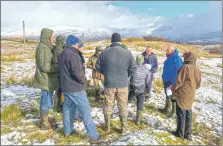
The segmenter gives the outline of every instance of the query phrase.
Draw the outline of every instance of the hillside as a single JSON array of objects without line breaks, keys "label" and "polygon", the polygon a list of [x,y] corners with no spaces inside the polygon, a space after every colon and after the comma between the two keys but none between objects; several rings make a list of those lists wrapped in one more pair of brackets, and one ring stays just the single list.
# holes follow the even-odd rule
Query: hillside
[{"label": "hillside", "polygon": [[[213,54],[203,51],[191,45],[184,44],[184,45],[158,41],[148,42],[142,39],[136,38],[123,39],[123,43],[127,45],[132,52],[134,56],[140,54],[149,44],[153,48],[155,53],[158,57],[159,66],[158,71],[155,75],[155,79],[152,91],[152,96],[150,100],[145,103],[143,117],[141,126],[135,126],[134,121],[136,114],[135,102],[128,105],[129,112],[128,123],[128,131],[121,135],[117,130],[120,126],[118,115],[118,109],[116,104],[114,108],[114,114],[112,118],[112,134],[106,135],[103,128],[104,124],[104,119],[102,110],[103,106],[103,99],[99,102],[95,103],[92,96],[92,88],[87,89],[89,99],[91,107],[93,119],[102,138],[101,144],[122,145],[135,145],[139,144],[148,145],[162,145],[166,144],[171,145],[176,144],[183,145],[194,144],[203,145],[222,145],[222,60],[221,55]],[[39,128],[39,108],[40,90],[32,88],[32,81],[35,71],[35,49],[38,43],[32,40],[28,40],[25,51],[23,48],[22,39],[8,39],[1,40],[1,145],[11,145],[20,144],[35,145],[39,144],[52,145],[56,144],[60,145],[77,144],[88,145],[86,131],[82,122],[75,122],[75,135],[68,138],[63,138],[63,124],[61,115],[50,110],[50,117],[54,117],[58,121],[59,127],[56,131],[48,130],[42,132]],[[166,48],[170,43],[179,49],[181,56],[184,51],[193,50],[199,55],[198,66],[202,72],[202,83],[201,88],[197,90],[195,100],[193,107],[193,133],[192,135],[193,141],[183,141],[169,133],[176,129],[176,119],[168,119],[162,114],[157,109],[164,107],[164,93],[161,78],[162,69],[165,58],[165,52]],[[94,42],[86,42],[86,48],[84,54],[86,61],[94,52],[95,45],[103,45],[104,47],[110,44],[109,40]],[[87,78],[91,80],[91,70],[87,68],[86,73]]]}]

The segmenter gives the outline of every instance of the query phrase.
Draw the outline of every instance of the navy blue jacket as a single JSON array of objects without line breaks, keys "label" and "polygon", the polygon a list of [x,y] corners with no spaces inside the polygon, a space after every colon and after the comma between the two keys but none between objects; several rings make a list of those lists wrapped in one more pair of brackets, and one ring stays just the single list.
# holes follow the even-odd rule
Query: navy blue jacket
[{"label": "navy blue jacket", "polygon": [[77,49],[70,47],[66,47],[62,52],[60,55],[59,60],[60,74],[61,88],[63,92],[79,92],[85,90],[84,86],[86,83],[86,79],[83,67],[80,56]]},{"label": "navy blue jacket", "polygon": [[157,71],[158,67],[158,62],[157,58],[153,52],[147,57],[146,52],[143,52],[142,54],[144,57],[144,63],[142,64],[150,64],[151,66],[151,70],[150,71],[151,73],[155,73]]}]

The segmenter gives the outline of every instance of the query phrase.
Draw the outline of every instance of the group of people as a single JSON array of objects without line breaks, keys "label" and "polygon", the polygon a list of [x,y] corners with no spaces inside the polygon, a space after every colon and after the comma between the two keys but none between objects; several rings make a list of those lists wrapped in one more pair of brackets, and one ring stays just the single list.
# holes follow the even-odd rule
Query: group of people
[{"label": "group of people", "polygon": [[[86,129],[90,143],[97,143],[99,139],[99,135],[97,131],[91,115],[91,109],[86,92],[86,88],[89,84],[85,75],[85,60],[82,53],[84,49],[84,43],[77,37],[73,35],[69,35],[66,39],[61,36],[57,36],[56,41],[56,46],[52,45],[54,39],[52,30],[45,28],[41,31],[40,41],[36,49],[36,69],[33,86],[37,88],[41,89],[40,108],[40,114],[41,120],[40,125],[41,129],[47,129],[52,128],[48,121],[48,112],[53,106],[56,111],[61,112],[61,95],[64,95],[63,109],[62,112],[65,138],[73,134],[73,123],[78,112],[78,114]],[[137,100],[137,111],[135,124],[139,126],[143,113],[143,103],[151,97],[151,91],[154,74],[158,68],[158,62],[157,58],[153,52],[151,46],[147,46],[145,51],[135,59],[129,49],[122,43],[120,34],[114,33],[111,39],[111,45],[104,49],[100,46],[95,47],[95,54],[91,56],[87,63],[87,68],[92,69],[92,76],[95,88],[95,101],[100,101],[100,94],[104,94],[104,116],[106,133],[111,132],[111,119],[113,106],[116,98],[118,107],[122,133],[127,131],[128,104],[135,96]],[[187,52],[183,54],[184,63],[179,55],[177,49],[170,45],[166,51],[167,58],[164,63],[162,78],[164,86],[164,90],[166,95],[166,101],[165,108],[159,110],[171,117],[177,114],[177,129],[172,134],[183,139],[191,140],[192,126],[192,106],[195,94],[195,90],[200,87],[201,79],[201,72],[196,66],[197,56],[192,52]],[[104,91],[100,93],[99,82],[103,83]],[[53,96],[54,90],[56,95]]]}]

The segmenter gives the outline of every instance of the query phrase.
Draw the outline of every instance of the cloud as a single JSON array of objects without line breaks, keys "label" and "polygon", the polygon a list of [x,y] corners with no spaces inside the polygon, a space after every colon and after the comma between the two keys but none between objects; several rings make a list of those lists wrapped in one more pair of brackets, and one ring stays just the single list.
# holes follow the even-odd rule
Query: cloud
[{"label": "cloud", "polygon": [[154,30],[153,30],[152,34],[160,36],[162,30],[165,31],[164,34],[165,37],[174,39],[186,36],[198,36],[206,33],[213,32],[222,31],[222,2],[218,2],[214,1],[216,2],[209,2],[209,9],[206,13],[200,14],[185,14],[175,18],[171,20],[165,21],[162,26]]},{"label": "cloud", "polygon": [[[149,33],[153,30],[160,26],[155,24],[160,24],[164,19],[158,16],[149,16],[147,15],[143,16],[134,13],[124,8],[122,8],[112,5],[112,2],[108,1],[105,2],[101,1],[63,1],[32,1],[28,2],[22,1],[18,2],[6,1],[1,1],[1,25],[3,31],[17,31],[22,29],[22,21],[25,20],[27,30],[28,29],[40,29],[44,27],[66,27],[73,26],[83,28],[95,29],[102,28],[111,31],[119,30],[128,35],[144,35],[145,33]],[[129,30],[134,30],[132,32]]]},{"label": "cloud", "polygon": [[149,11],[156,11],[156,9],[154,8],[148,8]]}]

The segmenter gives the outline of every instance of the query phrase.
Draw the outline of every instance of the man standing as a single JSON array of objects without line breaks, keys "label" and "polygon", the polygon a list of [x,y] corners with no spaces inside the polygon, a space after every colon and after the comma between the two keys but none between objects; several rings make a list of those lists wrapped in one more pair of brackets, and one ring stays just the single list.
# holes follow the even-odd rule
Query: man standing
[{"label": "man standing", "polygon": [[143,108],[143,104],[145,96],[145,89],[148,88],[150,81],[150,72],[146,66],[142,65],[144,61],[144,57],[142,55],[138,55],[136,58],[137,65],[137,69],[135,73],[131,76],[130,81],[130,89],[128,99],[128,100],[130,103],[134,96],[136,96],[137,100],[137,109],[136,120],[135,124],[138,125],[140,124],[140,121],[142,117]]},{"label": "man standing", "polygon": [[150,77],[150,81],[149,86],[147,90],[148,94],[149,95],[145,97],[145,100],[148,100],[151,96],[151,91],[154,75],[154,73],[157,71],[158,67],[158,62],[157,58],[153,52],[152,53],[152,48],[151,46],[147,46],[145,51],[141,54],[144,56],[144,63],[142,64],[149,64],[151,66],[150,73],[151,71]]},{"label": "man standing", "polygon": [[192,105],[194,100],[196,88],[197,90],[200,86],[201,82],[201,71],[196,66],[196,62],[197,58],[195,53],[193,52],[187,52],[183,54],[184,60],[184,64],[181,69],[180,69],[176,79],[176,83],[174,87],[172,88],[174,97],[177,103],[177,128],[175,132],[172,132],[174,135],[183,139],[185,138],[188,140],[192,140],[191,136],[192,132]]},{"label": "man standing", "polygon": [[[60,53],[63,51],[65,42],[65,38],[63,36],[59,35],[58,37],[57,35],[55,49],[53,50],[53,54],[54,62],[59,65],[59,59],[58,61]],[[59,88],[56,92],[54,96],[54,110],[57,112],[61,112],[62,110],[61,106],[62,107],[61,99],[62,93],[61,88]],[[59,72],[56,77],[58,78],[58,81],[60,77],[59,76]]]},{"label": "man standing", "polygon": [[52,100],[53,92],[59,88],[59,79],[55,76],[59,73],[59,68],[58,64],[53,64],[53,58],[52,49],[55,47],[52,45],[53,39],[53,31],[49,29],[45,28],[43,28],[41,32],[40,41],[36,49],[35,55],[36,64],[36,68],[35,75],[33,83],[34,88],[38,88],[41,89],[40,108],[40,117],[41,119],[40,124],[40,128],[44,130],[44,129],[48,129],[52,127],[50,125],[48,122],[48,112],[53,106]]},{"label": "man standing", "polygon": [[[113,106],[116,98],[118,104],[120,121],[121,121],[121,132],[126,132],[127,121],[128,109],[127,111],[128,95],[128,77],[130,77],[136,70],[136,64],[134,58],[132,54],[129,50],[122,47],[120,34],[116,33],[114,33],[111,39],[111,43],[112,43],[110,47],[105,49],[101,54],[96,64],[96,68],[98,72],[102,73],[104,76],[104,84],[105,90],[104,88],[105,99],[104,114],[106,129],[107,132],[110,132],[110,123],[112,111]],[[117,95],[115,98],[115,93],[117,93]]]},{"label": "man standing", "polygon": [[60,55],[59,60],[60,70],[60,74],[61,88],[64,95],[63,119],[65,137],[66,137],[70,136],[73,132],[73,122],[76,112],[77,109],[84,124],[88,134],[90,143],[93,143],[97,141],[99,137],[92,119],[91,115],[91,111],[86,92],[85,91],[86,78],[84,72],[80,56],[79,57],[78,51],[82,51],[84,49],[81,46],[79,38],[76,37],[70,34],[67,38],[66,42],[66,46],[62,53]]},{"label": "man standing", "polygon": [[[160,111],[164,113],[169,114],[168,116],[169,118],[173,116],[176,112],[176,103],[173,99],[171,103],[171,101],[172,95],[169,95],[167,94],[168,90],[169,89],[175,85],[176,80],[177,72],[179,69],[183,64],[181,57],[178,54],[178,50],[173,47],[171,45],[167,47],[166,54],[167,58],[164,63],[162,77],[163,82],[164,86],[164,90],[166,95],[166,102],[165,107],[164,109],[160,109]],[[170,114],[169,113],[172,108],[172,110]],[[171,105],[172,103],[172,107],[171,109]]]},{"label": "man standing", "polygon": [[99,56],[103,50],[104,49],[100,46],[97,46],[95,49],[95,54],[89,58],[89,60],[87,64],[87,67],[91,69],[92,69],[92,76],[94,84],[95,90],[95,100],[96,102],[100,100],[100,91],[99,82],[102,82],[103,85],[104,79],[104,78],[102,74],[96,71],[96,67],[95,66]]}]

